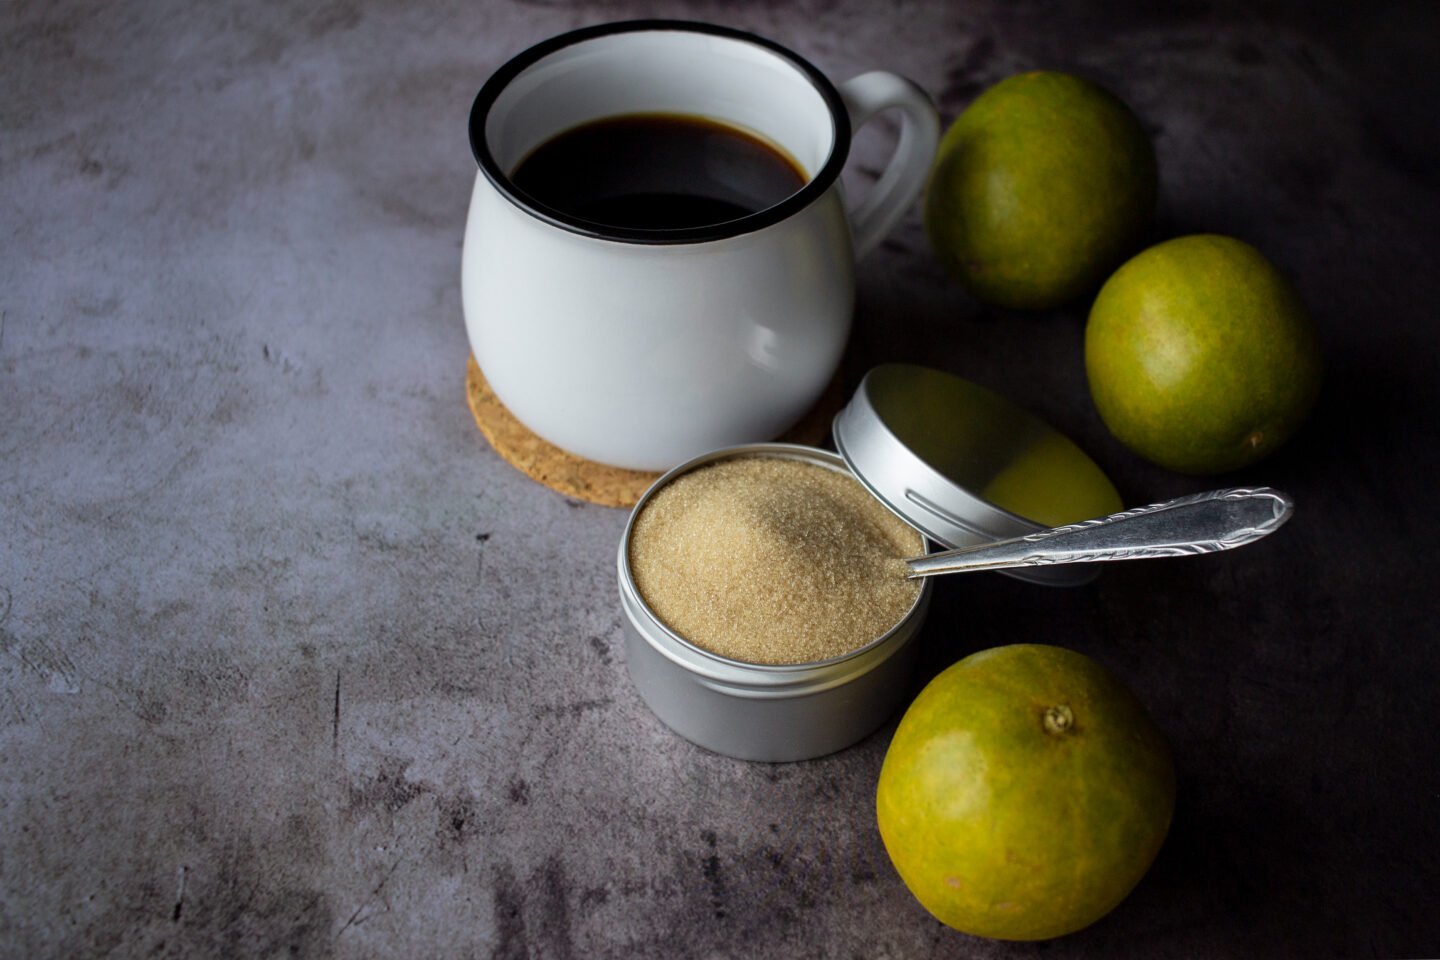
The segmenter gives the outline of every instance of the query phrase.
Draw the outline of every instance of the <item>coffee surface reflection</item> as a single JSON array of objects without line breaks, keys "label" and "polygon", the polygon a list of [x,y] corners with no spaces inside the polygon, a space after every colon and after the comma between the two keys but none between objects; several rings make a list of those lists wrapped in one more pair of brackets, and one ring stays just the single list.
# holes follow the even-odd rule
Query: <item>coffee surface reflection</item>
[{"label": "coffee surface reflection", "polygon": [[803,187],[808,178],[783,151],[739,128],[703,117],[679,114],[631,114],[595,120],[563,132],[545,142],[522,160],[510,177],[515,186],[543,206],[602,227],[648,230],[692,229],[736,220],[776,205]]}]

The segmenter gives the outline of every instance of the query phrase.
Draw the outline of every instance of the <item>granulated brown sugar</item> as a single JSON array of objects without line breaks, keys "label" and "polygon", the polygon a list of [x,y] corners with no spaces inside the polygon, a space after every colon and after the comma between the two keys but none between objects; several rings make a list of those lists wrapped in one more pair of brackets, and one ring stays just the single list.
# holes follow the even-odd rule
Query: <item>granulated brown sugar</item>
[{"label": "granulated brown sugar", "polygon": [[921,590],[919,581],[905,579],[904,558],[923,553],[922,537],[872,497],[852,476],[812,463],[770,455],[721,460],[676,478],[652,497],[635,520],[628,557],[638,592],[663,623],[695,645],[735,660],[764,664],[807,663],[830,659],[861,647],[894,627],[912,606]]}]

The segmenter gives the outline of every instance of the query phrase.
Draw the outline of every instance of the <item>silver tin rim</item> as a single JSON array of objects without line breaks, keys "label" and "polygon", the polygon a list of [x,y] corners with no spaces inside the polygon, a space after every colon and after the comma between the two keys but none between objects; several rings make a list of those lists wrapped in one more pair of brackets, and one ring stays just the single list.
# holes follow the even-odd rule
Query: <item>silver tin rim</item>
[{"label": "silver tin rim", "polygon": [[[641,598],[629,567],[629,551],[634,524],[650,499],[676,477],[715,461],[755,455],[782,457],[810,462],[852,475],[844,460],[834,453],[803,445],[783,443],[757,443],[726,447],[700,455],[667,471],[648,488],[631,511],[620,544],[617,560],[621,599],[624,612],[652,648],[716,692],[743,698],[764,699],[806,696],[845,684],[875,669],[914,637],[913,623],[928,607],[932,585],[928,577],[922,584],[916,600],[890,630],[856,650],[828,660],[799,664],[757,664],[728,658],[695,645],[665,625]],[[907,519],[908,523],[924,543],[924,532]]]},{"label": "silver tin rim", "polygon": [[[1047,528],[977,496],[937,470],[907,446],[885,422],[870,398],[870,386],[877,371],[911,365],[892,364],[869,371],[845,407],[835,416],[832,433],[839,454],[854,476],[882,503],[928,537],[951,549],[1035,533]],[[999,571],[1009,576],[1037,584],[1056,586],[1078,586],[1091,582],[1099,573],[1098,564],[1073,564],[1059,566]],[[990,390],[967,381],[967,385],[988,395],[998,406],[1006,407],[1009,415],[1074,444],[1043,421]],[[1103,476],[1083,450],[1076,449]],[[921,366],[914,370],[941,373]]]}]

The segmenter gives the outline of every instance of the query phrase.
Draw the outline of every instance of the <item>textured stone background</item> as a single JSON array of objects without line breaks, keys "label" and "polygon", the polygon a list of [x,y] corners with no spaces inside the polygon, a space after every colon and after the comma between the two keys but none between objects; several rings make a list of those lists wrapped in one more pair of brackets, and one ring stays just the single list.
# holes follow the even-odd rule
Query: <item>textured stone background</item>
[{"label": "textured stone background", "polygon": [[[301,3],[59,0],[0,9],[0,952],[7,956],[867,957],[1000,956],[1435,955],[1440,952],[1440,725],[1436,725],[1436,303],[1440,301],[1440,9],[1433,4],[1105,3],[1066,5],[936,1]],[[747,765],[704,753],[668,733],[641,705],[625,674],[612,565],[625,513],[566,501],[508,468],[484,445],[467,412],[457,263],[473,167],[464,135],[469,100],[489,72],[531,42],[580,24],[639,15],[684,15],[756,30],[794,47],[839,80],[873,66],[902,70],[932,92],[949,120],[984,86],[1022,67],[1072,68],[1108,84],[1131,103],[1153,131],[1162,169],[1160,236],[1207,230],[1245,237],[1290,272],[1315,310],[1332,366],[1320,407],[1304,433],[1273,460],[1220,481],[1269,483],[1295,494],[1298,519],[1270,542],[1230,556],[1118,567],[1080,591],[1046,591],[988,574],[941,583],[924,640],[925,675],[978,648],[1019,640],[1059,642],[1094,655],[1135,687],[1173,743],[1181,775],[1177,822],[1153,870],[1127,902],[1091,930],[1047,945],[998,945],[947,931],[914,903],[890,867],[873,826],[873,786],[893,725],[841,755],[791,766]],[[1080,357],[1083,308],[1025,317],[983,309],[938,272],[914,216],[864,267],[850,382],[876,361],[919,360],[996,387],[1076,436],[1136,504],[1219,484],[1149,468],[1110,440],[1088,403]],[[855,181],[880,164],[890,131],[881,123],[859,139]]]}]

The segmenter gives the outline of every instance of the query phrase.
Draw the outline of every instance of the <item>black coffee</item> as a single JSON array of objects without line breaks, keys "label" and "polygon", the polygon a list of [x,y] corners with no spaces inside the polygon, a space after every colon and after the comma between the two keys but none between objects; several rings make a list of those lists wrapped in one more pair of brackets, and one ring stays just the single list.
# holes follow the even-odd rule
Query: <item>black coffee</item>
[{"label": "black coffee", "polygon": [[700,117],[666,114],[633,114],[594,121],[568,130],[543,143],[521,162],[511,176],[513,183],[540,203],[599,226],[658,230],[703,227],[738,219],[774,205],[800,189],[808,179],[789,158],[761,140],[734,127]]}]

